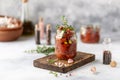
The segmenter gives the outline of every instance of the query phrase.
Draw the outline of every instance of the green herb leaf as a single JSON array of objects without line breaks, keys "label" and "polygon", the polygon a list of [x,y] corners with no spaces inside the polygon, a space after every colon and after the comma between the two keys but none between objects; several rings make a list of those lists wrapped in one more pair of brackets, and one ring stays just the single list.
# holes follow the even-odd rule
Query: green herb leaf
[{"label": "green herb leaf", "polygon": [[58,29],[60,25],[58,23],[56,26],[57,30]]},{"label": "green herb leaf", "polygon": [[68,26],[68,22],[66,18],[64,17],[66,16],[62,16],[63,25],[67,27]]},{"label": "green herb leaf", "polygon": [[58,60],[56,59],[50,59],[49,58],[48,63],[52,64],[56,62]]},{"label": "green herb leaf", "polygon": [[56,77],[58,77],[58,73],[56,72],[51,71],[48,73],[52,74]]},{"label": "green herb leaf", "polygon": [[[62,16],[62,22],[63,22],[62,26],[63,26],[62,30],[65,32],[68,30],[74,30],[73,26],[68,24],[68,22],[66,18],[64,17],[66,16]],[[57,24],[56,28],[57,26],[57,29],[61,26]]]}]

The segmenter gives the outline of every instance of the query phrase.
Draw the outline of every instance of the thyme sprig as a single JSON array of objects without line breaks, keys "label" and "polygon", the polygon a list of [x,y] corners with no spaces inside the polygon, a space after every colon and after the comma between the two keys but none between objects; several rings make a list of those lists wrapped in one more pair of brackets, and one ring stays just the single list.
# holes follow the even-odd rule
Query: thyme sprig
[{"label": "thyme sprig", "polygon": [[60,25],[58,23],[56,26],[57,30],[58,29]]},{"label": "thyme sprig", "polygon": [[62,16],[62,21],[64,26],[67,27],[68,25],[68,20],[64,17],[66,16]]},{"label": "thyme sprig", "polygon": [[47,55],[48,55],[53,52],[54,52],[55,48],[53,47],[49,47],[45,46],[41,47],[42,46],[37,46],[37,48],[36,49],[26,50],[24,51],[27,53],[41,53]]},{"label": "thyme sprig", "polygon": [[[73,26],[68,24],[68,20],[64,17],[66,16],[62,16],[62,22],[63,22],[61,26],[63,26],[64,26],[63,29],[63,31],[65,31],[69,29],[70,30],[74,30]],[[56,28],[57,26],[57,30],[60,26],[60,25],[57,24]]]}]

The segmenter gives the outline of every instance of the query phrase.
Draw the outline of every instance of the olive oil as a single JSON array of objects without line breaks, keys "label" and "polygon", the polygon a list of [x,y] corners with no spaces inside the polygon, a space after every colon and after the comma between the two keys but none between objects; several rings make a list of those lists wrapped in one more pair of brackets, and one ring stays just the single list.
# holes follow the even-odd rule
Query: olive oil
[{"label": "olive oil", "polygon": [[22,0],[22,9],[21,20],[23,24],[23,35],[30,35],[34,33],[34,26],[32,22],[32,20],[30,20],[29,11],[28,4],[28,0]]}]

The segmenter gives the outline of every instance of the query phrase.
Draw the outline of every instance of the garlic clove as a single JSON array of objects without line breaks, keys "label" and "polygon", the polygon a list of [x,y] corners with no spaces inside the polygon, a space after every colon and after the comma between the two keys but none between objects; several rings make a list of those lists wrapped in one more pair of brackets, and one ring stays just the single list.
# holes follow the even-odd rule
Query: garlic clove
[{"label": "garlic clove", "polygon": [[72,59],[68,59],[68,63],[70,64],[74,62],[74,60]]},{"label": "garlic clove", "polygon": [[92,73],[96,73],[96,67],[92,67],[91,70]]}]

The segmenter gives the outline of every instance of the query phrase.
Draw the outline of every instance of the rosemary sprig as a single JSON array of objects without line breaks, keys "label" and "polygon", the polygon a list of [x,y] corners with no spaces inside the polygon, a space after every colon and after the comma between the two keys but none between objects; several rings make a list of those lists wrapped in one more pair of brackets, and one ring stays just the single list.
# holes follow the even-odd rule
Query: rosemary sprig
[{"label": "rosemary sprig", "polygon": [[58,73],[56,72],[51,71],[48,73],[52,74],[56,77],[58,77]]},{"label": "rosemary sprig", "polygon": [[37,46],[37,48],[36,49],[28,50],[24,51],[27,53],[36,53],[34,52],[41,53],[47,55],[48,55],[53,52],[54,52],[55,48],[54,47],[50,47],[42,46],[44,47]]}]

